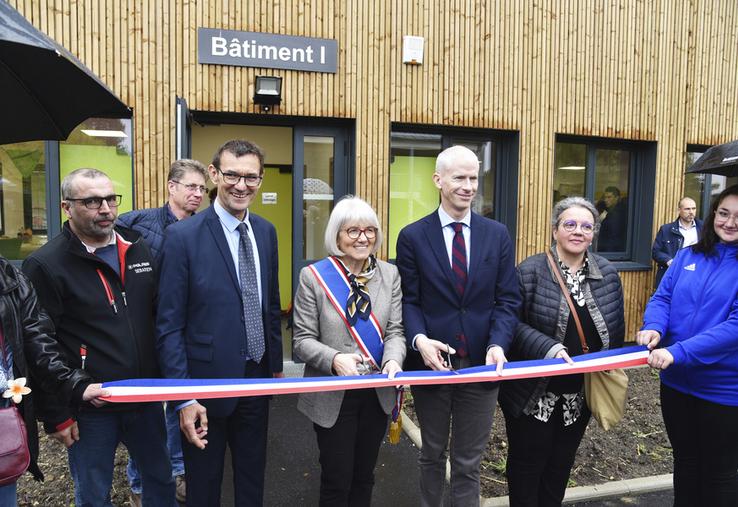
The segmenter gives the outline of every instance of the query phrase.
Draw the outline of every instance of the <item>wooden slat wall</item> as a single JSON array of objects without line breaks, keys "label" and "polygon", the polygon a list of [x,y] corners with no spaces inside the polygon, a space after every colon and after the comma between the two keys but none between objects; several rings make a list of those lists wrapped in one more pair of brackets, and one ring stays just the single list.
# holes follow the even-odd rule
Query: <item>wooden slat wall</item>
[{"label": "wooden slat wall", "polygon": [[[339,43],[339,73],[329,74],[268,70],[284,78],[284,101],[276,114],[356,119],[356,191],[374,204],[386,226],[389,197],[389,135],[392,122],[450,125],[517,130],[520,134],[519,227],[517,246],[519,259],[541,250],[548,241],[547,218],[551,204],[555,134],[560,133],[658,142],[654,227],[672,219],[683,187],[684,154],[687,143],[710,145],[738,137],[738,2],[698,2],[687,0],[496,0],[344,0],[209,0],[10,0],[35,25],[67,47],[104,80],[133,109],[136,189],[139,207],[158,205],[165,197],[165,172],[174,155],[174,102],[177,95],[184,97],[193,110],[259,112],[251,102],[255,77],[261,69],[197,65],[197,27],[224,28],[337,39]],[[630,332],[636,327],[652,285],[652,273],[623,272]],[[424,65],[404,66],[401,62],[402,35],[418,35],[426,38]]]}]

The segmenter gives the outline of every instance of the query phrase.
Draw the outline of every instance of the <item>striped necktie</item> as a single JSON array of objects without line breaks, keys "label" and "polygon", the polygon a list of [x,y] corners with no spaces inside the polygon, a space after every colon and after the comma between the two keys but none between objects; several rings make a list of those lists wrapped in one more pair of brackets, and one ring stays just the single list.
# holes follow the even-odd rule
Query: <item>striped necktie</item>
[{"label": "striped necktie", "polygon": [[455,233],[452,243],[452,267],[455,277],[455,287],[459,295],[463,297],[467,279],[467,261],[465,240],[463,234],[463,223],[459,222],[451,224]]}]

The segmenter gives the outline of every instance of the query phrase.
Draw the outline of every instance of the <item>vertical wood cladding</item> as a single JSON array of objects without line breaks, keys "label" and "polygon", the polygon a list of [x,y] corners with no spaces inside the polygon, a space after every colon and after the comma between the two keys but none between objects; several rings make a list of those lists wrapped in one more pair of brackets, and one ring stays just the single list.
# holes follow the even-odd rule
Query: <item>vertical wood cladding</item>
[{"label": "vertical wood cladding", "polygon": [[[141,207],[156,206],[165,199],[166,168],[174,156],[175,96],[183,96],[193,110],[259,113],[252,101],[254,77],[264,69],[197,64],[197,27],[208,27],[338,39],[340,69],[335,75],[270,69],[267,73],[284,77],[283,102],[273,114],[356,119],[356,192],[373,203],[386,227],[389,202],[389,135],[392,122],[463,126],[515,130],[520,132],[517,258],[540,251],[548,241],[547,218],[552,202],[554,140],[556,133],[658,142],[654,227],[673,219],[682,188],[685,148],[688,143],[709,145],[738,138],[738,3],[677,0],[374,0],[294,0],[10,0],[32,23],[71,50],[134,109],[135,188]],[[634,331],[650,291],[652,273],[623,272],[630,334]],[[424,65],[410,67],[401,63],[402,35],[425,37]]]}]

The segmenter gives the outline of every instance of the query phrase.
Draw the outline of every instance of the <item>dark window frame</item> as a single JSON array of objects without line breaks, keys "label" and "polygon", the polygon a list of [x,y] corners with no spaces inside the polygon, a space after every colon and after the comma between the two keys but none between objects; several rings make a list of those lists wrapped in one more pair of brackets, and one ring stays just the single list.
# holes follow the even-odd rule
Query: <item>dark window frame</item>
[{"label": "dark window frame", "polygon": [[[495,220],[500,222],[506,226],[515,246],[517,223],[518,185],[519,133],[514,131],[480,128],[458,127],[444,125],[391,122],[389,136],[396,132],[441,135],[441,151],[454,145],[456,141],[491,141],[496,144],[495,157],[496,170],[494,177],[494,186]],[[388,142],[389,155],[387,159],[391,159],[391,142]]]},{"label": "dark window frame", "polygon": [[[704,173],[703,186],[701,190],[701,203],[698,218],[703,219],[709,214],[712,194],[710,192],[712,185],[712,180],[713,174],[708,173]],[[691,144],[687,144],[684,156],[686,162],[687,153],[705,153],[712,145]],[[680,198],[684,196],[685,190],[683,185]],[[685,171],[689,168],[684,163]]]},{"label": "dark window frame", "polygon": [[[619,271],[646,271],[652,269],[651,259],[653,208],[655,189],[657,143],[652,141],[639,141],[587,136],[578,136],[566,134],[556,134],[555,142],[583,144],[586,148],[585,197],[594,203],[596,149],[625,150],[630,151],[630,159],[628,185],[628,194],[629,203],[628,212],[627,249],[625,254],[620,253],[596,252],[611,261]],[[554,172],[556,166],[554,161]]]}]

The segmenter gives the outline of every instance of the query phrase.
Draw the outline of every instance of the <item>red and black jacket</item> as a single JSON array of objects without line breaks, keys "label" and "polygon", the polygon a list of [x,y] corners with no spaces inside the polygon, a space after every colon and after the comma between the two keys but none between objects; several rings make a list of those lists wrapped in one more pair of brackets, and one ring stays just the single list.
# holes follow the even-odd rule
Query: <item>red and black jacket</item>
[{"label": "red and black jacket", "polygon": [[[160,377],[155,348],[154,320],[157,292],[157,276],[151,254],[148,247],[137,232],[116,226],[120,267],[120,276],[101,258],[89,252],[65,222],[62,233],[35,252],[24,261],[23,270],[35,286],[40,304],[47,311],[55,326],[58,340],[72,368],[83,368],[95,382],[100,382],[132,378]],[[72,416],[83,393],[75,391],[70,401],[49,395],[40,408],[47,431],[56,431],[58,424]],[[101,410],[119,410],[131,407],[110,404]]]}]

